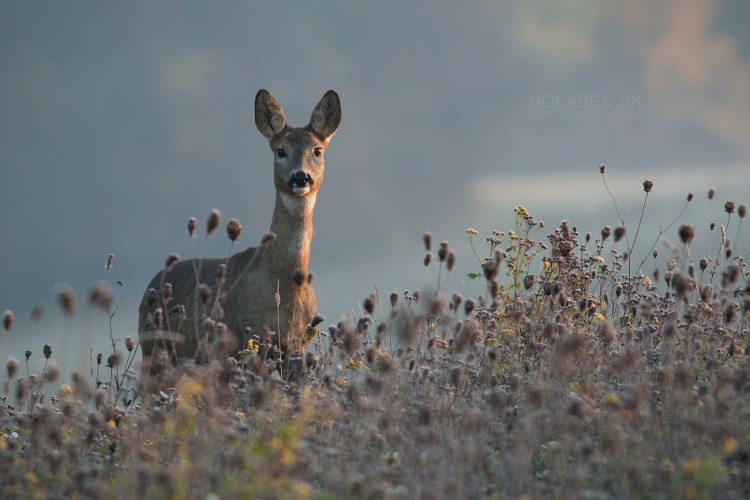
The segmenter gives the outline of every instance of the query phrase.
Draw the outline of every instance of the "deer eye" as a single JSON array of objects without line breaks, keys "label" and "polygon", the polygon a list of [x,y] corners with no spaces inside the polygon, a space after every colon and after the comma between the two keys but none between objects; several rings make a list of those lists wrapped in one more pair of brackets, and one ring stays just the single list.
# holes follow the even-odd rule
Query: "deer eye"
[{"label": "deer eye", "polygon": [[322,148],[320,147],[315,147],[313,152],[315,157],[320,157],[322,154]]},{"label": "deer eye", "polygon": [[276,151],[278,157],[281,158],[286,158],[287,154],[286,150],[282,148],[278,148]]}]

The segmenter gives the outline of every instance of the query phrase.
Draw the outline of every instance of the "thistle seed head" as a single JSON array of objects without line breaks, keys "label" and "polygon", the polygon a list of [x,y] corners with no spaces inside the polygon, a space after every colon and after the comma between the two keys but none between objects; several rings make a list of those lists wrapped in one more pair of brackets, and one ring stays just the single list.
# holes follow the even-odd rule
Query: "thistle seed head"
[{"label": "thistle seed head", "polygon": [[367,314],[368,314],[372,315],[374,311],[375,305],[375,300],[373,296],[369,295],[364,299],[363,304],[363,308]]},{"label": "thistle seed head", "polygon": [[66,284],[62,284],[58,286],[57,295],[58,302],[64,315],[69,316],[74,314],[76,307],[76,298],[75,293],[72,287]]},{"label": "thistle seed head", "polygon": [[617,242],[622,239],[626,232],[626,230],[624,226],[620,226],[615,229],[614,236],[614,241]]},{"label": "thistle seed head", "polygon": [[527,274],[524,278],[523,283],[524,289],[528,290],[531,289],[534,283],[536,278],[534,274]]},{"label": "thistle seed head", "polygon": [[733,213],[735,209],[735,203],[732,201],[727,201],[724,206],[725,212],[729,214]]},{"label": "thistle seed head", "polygon": [[678,298],[681,299],[686,299],[690,291],[690,280],[682,274],[678,272],[672,275],[671,285],[675,291]]},{"label": "thistle seed head", "polygon": [[199,284],[199,296],[201,301],[204,305],[208,304],[211,297],[212,291],[210,287],[204,283]]},{"label": "thistle seed head", "polygon": [[187,228],[189,237],[191,240],[194,235],[195,230],[197,225],[197,219],[194,217],[190,217],[187,224]]},{"label": "thistle seed head", "polygon": [[609,226],[604,226],[606,227],[602,228],[601,233],[602,241],[606,241],[609,237],[611,234],[611,227]]},{"label": "thistle seed head", "polygon": [[651,191],[653,187],[653,182],[650,180],[645,180],[643,183],[643,187],[645,192],[647,193],[651,192]]},{"label": "thistle seed head", "polygon": [[228,237],[232,242],[236,241],[239,237],[243,226],[237,219],[231,218],[227,225],[226,229]]},{"label": "thistle seed head", "polygon": [[425,248],[428,252],[431,250],[431,243],[432,239],[431,234],[430,232],[425,232],[423,236],[423,240]]},{"label": "thistle seed head", "polygon": [[326,320],[326,317],[320,314],[316,314],[311,321],[310,324],[312,327],[316,327]]},{"label": "thistle seed head", "polygon": [[105,311],[108,311],[114,300],[114,296],[108,283],[104,281],[100,281],[92,287],[89,293],[89,304]]},{"label": "thistle seed head", "polygon": [[443,262],[446,260],[449,250],[448,241],[444,241],[440,243],[440,247],[438,251],[438,257],[441,262]]},{"label": "thistle seed head", "polygon": [[679,229],[678,233],[681,240],[683,244],[689,246],[693,240],[695,234],[694,230],[694,226],[689,224],[683,224]]},{"label": "thistle seed head", "polygon": [[52,351],[51,347],[47,344],[45,344],[43,348],[43,354],[46,359],[48,359],[51,357]]},{"label": "thistle seed head", "polygon": [[180,260],[180,255],[176,253],[169,253],[165,261],[165,269],[169,271],[176,262]]},{"label": "thistle seed head", "polygon": [[446,260],[447,269],[448,271],[452,271],[453,267],[455,266],[456,260],[456,254],[453,250],[449,250],[448,256]]},{"label": "thistle seed head", "polygon": [[6,367],[7,372],[8,376],[8,380],[14,378],[16,373],[17,373],[19,363],[17,359],[12,357],[11,356],[8,360]]},{"label": "thistle seed head", "polygon": [[267,231],[263,236],[261,240],[261,246],[265,246],[271,243],[276,241],[277,237],[277,236],[274,232],[270,231]]},{"label": "thistle seed head", "polygon": [[14,317],[14,313],[10,310],[6,310],[3,316],[3,325],[5,330],[8,331],[11,329],[13,323]]},{"label": "thistle seed head", "polygon": [[744,218],[745,217],[747,212],[747,208],[746,205],[742,204],[738,206],[738,214],[740,218]]},{"label": "thistle seed head", "polygon": [[221,219],[221,212],[217,209],[213,209],[211,212],[207,221],[207,235],[212,234],[215,229],[219,226]]}]

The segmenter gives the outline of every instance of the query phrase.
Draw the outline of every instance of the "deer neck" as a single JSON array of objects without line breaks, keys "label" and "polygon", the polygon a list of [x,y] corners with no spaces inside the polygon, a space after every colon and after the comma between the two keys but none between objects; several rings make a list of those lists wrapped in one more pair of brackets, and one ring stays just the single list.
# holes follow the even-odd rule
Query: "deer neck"
[{"label": "deer neck", "polygon": [[276,234],[277,238],[270,253],[271,267],[274,273],[287,274],[292,274],[298,269],[306,273],[308,272],[310,256],[310,250],[313,231],[313,211],[317,193],[313,193],[301,198],[293,197],[283,193],[277,193],[275,207],[270,230]]}]

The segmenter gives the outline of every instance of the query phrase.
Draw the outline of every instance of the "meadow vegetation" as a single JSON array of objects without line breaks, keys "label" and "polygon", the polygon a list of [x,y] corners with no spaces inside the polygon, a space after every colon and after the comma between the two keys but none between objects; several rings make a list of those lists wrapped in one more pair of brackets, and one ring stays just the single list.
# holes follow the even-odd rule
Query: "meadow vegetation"
[{"label": "meadow vegetation", "polygon": [[[619,218],[615,227],[584,233],[567,220],[550,229],[519,205],[515,210],[515,227],[501,231],[467,230],[477,270],[469,276],[487,286],[482,295],[468,298],[446,290],[445,279],[454,269],[457,255],[447,242],[435,243],[426,232],[424,265],[434,267],[436,279],[429,289],[383,294],[377,290],[362,300],[361,311],[325,328],[322,323],[310,326],[304,373],[293,379],[277,369],[283,361],[262,336],[252,336],[234,356],[202,365],[188,363],[174,386],[153,394],[139,392],[134,370],[140,360],[138,340],[119,341],[110,330],[111,352],[91,356],[91,366],[68,370],[47,362],[40,374],[29,373],[27,360],[8,357],[0,411],[0,497],[5,498],[401,498],[747,498],[750,494],[750,290],[743,249],[733,247],[729,234],[739,235],[747,209],[727,200],[713,226],[697,228],[680,220],[685,209],[677,207],[675,221],[653,236]],[[94,286],[88,300],[111,315],[117,309],[107,282]],[[58,290],[62,309],[73,315],[76,301],[70,289]],[[638,238],[654,240],[645,257],[634,252]],[[651,181],[643,182],[643,208],[655,187]],[[12,335],[13,312],[4,313],[5,335]],[[709,252],[699,256],[690,251],[701,238]],[[52,348],[46,345],[41,355],[50,360]]]}]

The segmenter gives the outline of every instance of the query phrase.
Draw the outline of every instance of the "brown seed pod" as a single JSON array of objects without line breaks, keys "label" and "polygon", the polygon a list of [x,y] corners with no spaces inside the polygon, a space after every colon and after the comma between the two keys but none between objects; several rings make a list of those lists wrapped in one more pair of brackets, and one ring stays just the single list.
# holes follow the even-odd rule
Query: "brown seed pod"
[{"label": "brown seed pod", "polygon": [[243,226],[237,219],[231,218],[226,227],[228,237],[232,242],[236,241],[239,237]]},{"label": "brown seed pod", "polygon": [[210,214],[207,223],[207,235],[212,234],[215,229],[219,226],[221,219],[221,212],[217,209],[213,209]]},{"label": "brown seed pod", "polygon": [[187,227],[189,238],[193,238],[195,230],[197,225],[197,221],[195,217],[190,217],[187,224]]},{"label": "brown seed pod", "polygon": [[5,330],[7,331],[11,329],[13,323],[14,317],[14,313],[10,310],[6,310],[3,316],[3,325]]}]

